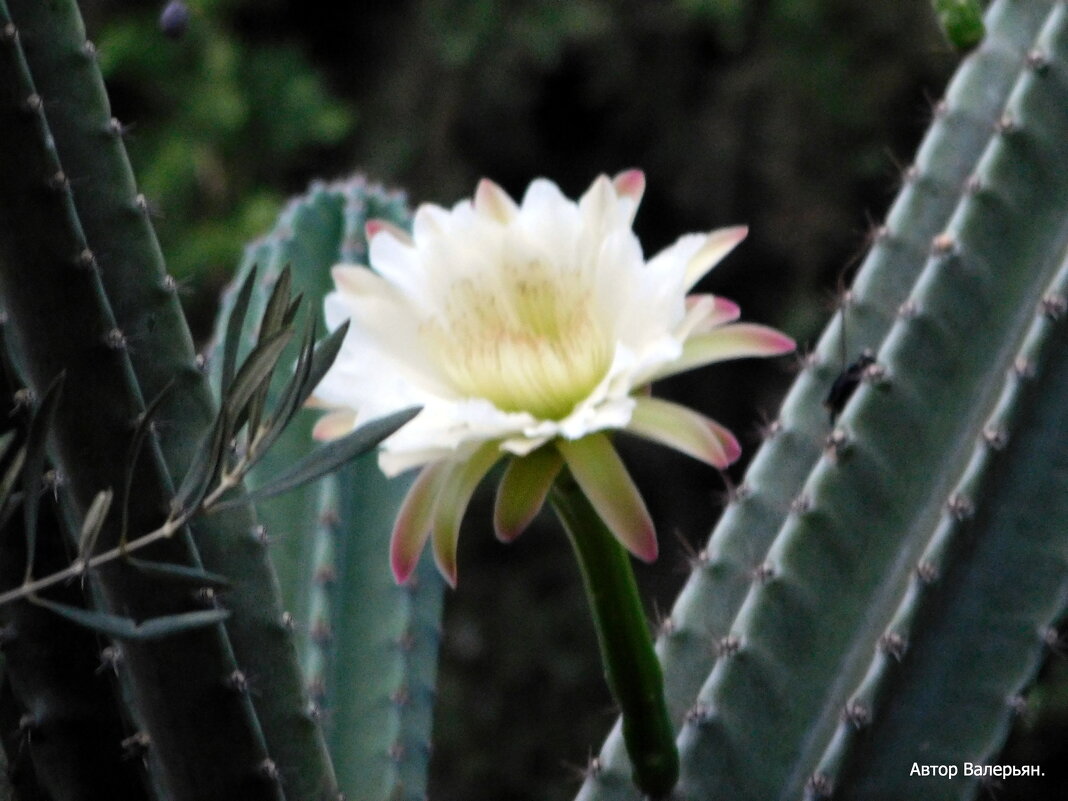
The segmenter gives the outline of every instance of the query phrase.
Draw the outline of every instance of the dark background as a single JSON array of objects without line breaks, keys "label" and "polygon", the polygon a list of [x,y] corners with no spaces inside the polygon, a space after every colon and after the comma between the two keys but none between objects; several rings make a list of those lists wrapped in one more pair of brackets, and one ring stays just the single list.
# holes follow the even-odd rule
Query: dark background
[{"label": "dark background", "polygon": [[[533,176],[549,176],[574,197],[599,173],[641,166],[649,187],[635,226],[649,254],[685,233],[746,222],[751,238],[701,285],[741,303],[745,317],[780,327],[803,343],[812,343],[831,312],[836,291],[865,251],[867,233],[882,216],[958,57],[943,43],[927,0],[642,0],[517,0],[404,0],[388,3],[311,0],[193,0],[191,29],[179,41],[162,37],[155,22],[163,2],[88,0],[82,3],[110,85],[116,115],[130,126],[128,142],[171,267],[185,287],[186,308],[200,342],[209,337],[218,291],[230,277],[243,243],[268,229],[286,195],[302,191],[312,177],[332,177],[358,170],[408,191],[413,202],[453,203],[489,175],[518,197]],[[461,539],[462,585],[449,597],[432,770],[434,800],[570,799],[587,755],[595,753],[613,718],[576,569],[562,535],[546,520],[508,548],[490,537],[486,498],[479,496]],[[667,609],[722,505],[726,479],[683,457],[624,440],[623,452],[658,522],[663,557],[639,573],[652,616]],[[747,451],[730,476],[737,479],[790,378],[791,359],[732,363],[662,383],[657,394],[684,400],[733,428]],[[1050,665],[1016,731],[1010,763],[1052,765],[1068,719],[1063,660]],[[1041,790],[1016,780],[994,790],[1000,799],[1039,799]]]}]

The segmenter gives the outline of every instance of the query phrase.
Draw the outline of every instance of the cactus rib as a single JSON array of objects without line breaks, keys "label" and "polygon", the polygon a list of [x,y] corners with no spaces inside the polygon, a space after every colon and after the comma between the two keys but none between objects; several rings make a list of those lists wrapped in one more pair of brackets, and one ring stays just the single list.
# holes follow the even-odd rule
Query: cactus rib
[{"label": "cactus rib", "polygon": [[[811,358],[784,401],[773,436],[763,444],[749,468],[737,500],[727,507],[671,613],[671,624],[656,645],[664,667],[666,693],[673,721],[681,725],[718,653],[731,651],[730,626],[750,587],[763,573],[764,555],[821,452],[829,431],[821,403],[840,368],[840,349],[847,332],[850,350],[875,349],[894,321],[894,316],[921,268],[932,238],[945,226],[985,145],[989,142],[995,122],[1052,3],[1047,1],[1028,3],[998,0],[987,11],[987,37],[965,61],[949,86],[900,193],[889,212],[885,224],[875,231],[873,246],[843,304],[842,312],[829,324]],[[599,771],[590,773],[578,797],[582,800],[637,797],[630,781],[618,722],[598,756]]]},{"label": "cactus rib", "polygon": [[[1064,315],[1068,268],[1065,261],[1006,380],[1003,392],[916,572],[900,609],[888,628],[899,647],[880,650],[850,704],[864,717],[841,724],[816,773],[840,789],[833,799],[875,799],[919,794],[927,800],[972,798],[979,779],[963,777],[957,782],[915,776],[912,763],[961,766],[986,762],[1003,743],[1020,694],[1034,676],[1048,643],[1046,637],[1067,603],[1063,590],[1068,582],[1068,542],[1062,520],[1067,518],[1068,443],[1062,435],[1068,424],[1068,320]],[[923,742],[922,755],[900,747]]]},{"label": "cactus rib", "polygon": [[[14,351],[30,387],[38,396],[60,372],[66,372],[66,390],[51,432],[52,456],[65,480],[61,497],[76,519],[81,519],[99,490],[122,485],[127,471],[128,445],[144,408],[126,353],[125,338],[115,324],[73,206],[69,180],[56,153],[44,111],[45,104],[34,86],[7,3],[0,2],[0,125],[6,153],[19,155],[0,162],[0,289]],[[278,784],[262,773],[268,756],[248,696],[227,690],[227,679],[237,669],[223,627],[216,626],[151,644],[124,643],[121,675],[133,704],[127,709],[151,744],[145,755],[165,794],[174,801],[240,798],[279,801],[284,797]],[[111,564],[91,575],[109,612],[140,619],[190,610],[195,604],[186,591],[144,579],[120,563]],[[133,531],[153,529],[166,512],[171,495],[169,479],[153,442],[138,463],[128,512]],[[194,565],[199,562],[186,531],[152,549],[150,555],[162,561]],[[113,515],[101,535],[101,546],[116,544],[119,524]],[[201,709],[215,712],[211,726],[204,725]]]},{"label": "cactus rib", "polygon": [[1056,4],[1039,39],[1044,55],[1042,69],[1028,68],[1018,81],[966,194],[943,233],[932,239],[932,251],[903,314],[897,321],[877,355],[882,378],[861,387],[841,418],[841,431],[813,471],[768,556],[771,575],[751,590],[733,626],[741,647],[716,666],[697,699],[701,710],[680,733],[684,764],[681,794],[691,798],[798,799],[906,586],[909,573],[927,542],[941,509],[996,398],[1001,378],[1028,327],[1030,312],[1055,271],[1068,233],[1068,172],[1040,167],[1068,161],[1068,30],[1063,4]]}]

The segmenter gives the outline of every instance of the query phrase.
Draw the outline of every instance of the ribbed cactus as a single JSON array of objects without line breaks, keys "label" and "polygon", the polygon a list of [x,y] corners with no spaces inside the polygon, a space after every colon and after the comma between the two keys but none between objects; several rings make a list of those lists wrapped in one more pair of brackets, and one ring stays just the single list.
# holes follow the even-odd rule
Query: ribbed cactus
[{"label": "ribbed cactus", "polygon": [[[415,582],[398,588],[387,570],[388,537],[397,510],[410,482],[407,478],[385,480],[372,457],[364,457],[318,483],[260,504],[260,514],[274,542],[272,549],[287,606],[292,613],[309,691],[320,709],[341,787],[351,799],[422,799],[425,793],[443,585],[428,559]],[[322,298],[334,286],[329,269],[338,262],[366,263],[366,221],[378,218],[406,228],[411,219],[403,196],[357,178],[313,185],[305,196],[290,201],[271,233],[250,245],[222,306],[218,338],[248,271],[258,268],[257,289],[250,298],[250,319],[257,320],[268,299],[268,291],[285,267],[289,269],[295,291],[303,293],[321,322]],[[301,414],[250,477],[253,484],[269,478],[312,447],[311,428],[318,415],[311,411]],[[246,349],[251,347],[255,331],[242,331]]]},{"label": "ribbed cactus", "polygon": [[[955,76],[914,165],[840,311],[799,377],[737,494],[710,539],[660,636],[670,702],[678,715],[683,773],[678,798],[800,798],[803,794],[848,798],[893,798],[916,794],[908,768],[925,757],[921,728],[876,750],[867,737],[886,709],[903,715],[897,698],[881,696],[882,707],[871,708],[854,693],[871,660],[926,659],[945,668],[955,656],[932,638],[926,658],[889,625],[916,570],[933,581],[923,556],[947,507],[952,517],[970,515],[973,503],[954,488],[983,432],[1021,341],[1065,248],[1066,188],[1065,110],[1068,106],[1064,3],[996,2],[987,13],[988,37]],[[1025,649],[1005,652],[997,665],[971,671],[974,683],[953,688],[956,699],[978,692],[997,672],[1005,672],[1004,699],[1020,691],[1041,650],[1061,599],[1048,594]],[[820,404],[839,369],[843,327],[855,352],[869,348],[876,354],[862,385],[832,429]],[[1003,738],[1010,707],[1007,700],[996,717],[962,719],[953,731],[981,726],[970,739],[943,732],[956,749],[940,751],[934,761],[960,763],[988,760]],[[628,786],[617,732],[612,735],[579,796],[583,799],[637,797]],[[849,773],[837,776],[837,750],[820,769],[822,755],[843,717],[857,733]],[[944,627],[994,626],[999,617],[970,622],[976,598],[963,595],[957,607],[943,606]],[[966,797],[972,785],[942,783],[923,788],[923,798]],[[917,701],[913,713],[933,715],[951,700],[930,696]],[[896,774],[858,761],[859,749],[905,771]],[[1025,594],[1030,567],[1000,580]],[[982,647],[958,632],[959,649]],[[860,784],[869,767],[880,778]]]},{"label": "ribbed cactus", "polygon": [[[385,479],[371,454],[276,498],[262,490],[313,450],[314,412],[296,410],[328,363],[340,333],[311,348],[335,262],[366,263],[366,222],[411,223],[404,197],[360,178],[316,184],[286,207],[272,232],[249,246],[223,308],[210,365],[216,392],[198,361],[110,109],[74,0],[0,0],[0,261],[5,407],[0,434],[0,736],[18,798],[138,801],[394,801],[425,798],[444,583],[428,559],[399,587],[388,570],[389,533],[409,479]],[[661,630],[657,647],[682,768],[671,798],[801,801],[974,798],[980,778],[934,776],[928,767],[990,764],[1065,610],[1068,422],[1068,4],[1051,0],[994,0],[977,31],[986,31],[937,105],[930,130],[840,309],[815,347]],[[579,799],[637,798],[618,728],[592,763]],[[839,392],[830,419],[824,401],[840,374],[844,347],[850,360],[862,353],[855,392]],[[942,12],[976,4],[940,3]]]}]

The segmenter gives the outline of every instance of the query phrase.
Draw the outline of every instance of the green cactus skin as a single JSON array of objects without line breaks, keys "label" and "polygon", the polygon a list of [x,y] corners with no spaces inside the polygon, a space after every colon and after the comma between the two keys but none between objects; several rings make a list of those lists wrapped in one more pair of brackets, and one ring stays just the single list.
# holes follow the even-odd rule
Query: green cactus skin
[{"label": "green cactus skin", "polygon": [[[5,700],[16,702],[19,711],[13,715],[0,714],[0,718],[14,717],[19,748],[29,752],[39,786],[54,801],[147,801],[139,761],[126,758],[121,743],[126,736],[108,674],[103,670],[96,636],[25,600],[0,607],[0,645],[4,659],[4,675],[12,690]],[[46,497],[38,525],[36,564],[41,573],[66,568],[65,536]],[[17,586],[22,580],[26,545],[18,515],[0,533],[0,586]],[[80,587],[74,583],[52,593],[50,598],[72,605],[86,605]]]},{"label": "green cactus skin", "polygon": [[325,712],[330,717],[329,740],[338,765],[339,783],[352,797],[393,801],[420,801],[426,797],[426,776],[430,754],[430,740],[444,585],[430,558],[423,558],[414,576],[403,586],[396,585],[385,561],[394,516],[410,482],[410,478],[385,479],[373,457],[362,457],[337,474],[338,520],[346,521],[334,543],[336,572],[330,620],[330,668],[325,681]]},{"label": "green cactus skin", "polygon": [[931,257],[879,353],[877,380],[859,389],[767,556],[767,572],[747,597],[732,628],[734,647],[713,669],[679,738],[683,764],[679,798],[794,799],[799,798],[892,616],[997,396],[1001,381],[1030,323],[1031,311],[1056,270],[1065,245],[1068,204],[1068,158],[1068,32],[1063,4],[1057,3],[1038,40],[1041,53],[1019,79],[962,200],[943,233],[933,239]]},{"label": "green cactus skin", "polygon": [[[154,398],[170,384],[174,386],[157,417],[160,447],[171,476],[184,476],[201,435],[210,427],[216,411],[207,379],[196,367],[192,340],[147,213],[146,202],[138,193],[121,137],[121,126],[111,116],[105,89],[74,0],[42,4],[34,0],[13,0],[8,4],[20,27],[27,59],[39,92],[46,99],[48,120],[62,164],[76,179],[75,205],[87,240],[100,266],[100,276],[120,330],[135,344],[129,355],[144,398]],[[336,795],[336,785],[321,731],[310,715],[290,632],[284,623],[277,583],[263,546],[247,533],[256,529],[255,512],[247,505],[196,520],[191,526],[205,568],[229,577],[233,585],[225,604],[234,613],[226,624],[238,664],[254,683],[253,702],[271,754],[291,798],[315,800]]]},{"label": "green cactus skin", "polygon": [[[144,409],[126,352],[125,338],[117,328],[93,264],[72,202],[69,181],[54,149],[52,137],[6,4],[0,1],[0,123],[4,152],[19,155],[0,162],[0,289],[12,345],[30,388],[39,398],[57,375],[66,373],[65,390],[50,437],[52,456],[64,479],[61,497],[77,520],[81,518],[100,489],[123,486],[130,440]],[[248,694],[235,686],[236,664],[224,629],[217,625],[152,643],[123,643],[119,673],[129,705],[127,712],[150,741],[145,756],[161,796],[172,801],[208,801],[238,798],[283,801]],[[119,561],[91,575],[108,612],[140,619],[195,609],[198,602],[187,591],[149,580]],[[149,442],[134,472],[129,517],[133,531],[150,531],[160,523],[174,493],[154,442]],[[190,565],[199,564],[187,532],[144,552],[144,557]],[[119,534],[114,516],[101,534],[100,546],[115,546]]]},{"label": "green cactus skin", "polygon": [[[912,774],[912,763],[962,766],[987,762],[1005,740],[1019,695],[1031,682],[1050,643],[1047,638],[1064,609],[1063,587],[1068,579],[1068,539],[1063,523],[1068,516],[1065,477],[1068,473],[1068,403],[1068,320],[1065,315],[1068,269],[1066,261],[1044,301],[953,497],[958,500],[944,514],[890,628],[898,648],[880,650],[852,701],[854,721],[841,724],[818,769],[816,786],[842,789],[822,797],[853,801],[888,798],[967,799],[976,796],[978,779],[920,778]],[[923,742],[923,751],[901,747]]]},{"label": "green cactus skin", "polygon": [[[666,696],[672,718],[680,727],[718,653],[731,651],[731,624],[753,582],[763,574],[764,557],[809,472],[820,457],[830,429],[822,402],[841,367],[843,323],[841,314],[833,320],[785,399],[772,436],[763,444],[749,468],[736,499],[725,510],[659,637],[657,648],[664,667]],[[1052,3],[1000,0],[991,5],[987,17],[988,33],[981,45],[962,64],[936,109],[935,117],[883,226],[876,230],[872,249],[860,268],[843,308],[850,359],[865,348],[877,349],[923,265],[932,238],[944,228],[985,145]],[[579,800],[636,798],[617,722],[579,793]]]},{"label": "green cactus skin", "polygon": [[[321,707],[339,785],[350,799],[423,799],[425,792],[444,585],[429,559],[423,561],[409,586],[396,587],[388,568],[388,541],[393,519],[411,479],[386,480],[368,455],[317,483],[259,505],[262,518],[275,538],[274,557],[287,607],[293,615],[301,661],[314,698]],[[334,288],[329,270],[336,262],[366,263],[365,223],[379,218],[407,228],[411,217],[402,194],[386,191],[358,177],[344,181],[312,184],[307,194],[290,202],[271,234],[249,246],[230,291],[224,299],[219,320],[225,320],[239,285],[253,265],[258,266],[260,289],[250,304],[248,321],[255,321],[266,302],[266,288],[287,264],[291,268],[294,286],[318,314],[325,294]],[[249,478],[254,486],[309,449],[316,412],[302,412]],[[245,331],[246,348],[252,346],[252,328]]]}]

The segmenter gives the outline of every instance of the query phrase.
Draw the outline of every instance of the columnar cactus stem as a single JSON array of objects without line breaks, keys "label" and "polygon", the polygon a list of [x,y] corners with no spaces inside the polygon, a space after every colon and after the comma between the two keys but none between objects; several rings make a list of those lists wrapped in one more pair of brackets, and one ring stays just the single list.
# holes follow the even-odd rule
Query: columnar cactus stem
[{"label": "columnar cactus stem", "polygon": [[[143,784],[139,762],[128,758],[120,744],[127,737],[112,688],[110,670],[102,670],[97,636],[25,600],[0,607],[0,645],[4,658],[4,675],[11,688],[10,701],[17,700],[21,708],[17,716],[24,749],[33,761],[39,786],[54,801],[146,801],[149,797]],[[46,497],[38,526],[36,566],[40,573],[65,567],[66,542],[51,504]],[[26,544],[16,517],[0,531],[0,582],[5,587],[20,583]],[[83,591],[76,583],[49,594],[53,599],[84,607]]]},{"label": "columnar cactus stem", "polygon": [[[305,677],[321,713],[340,788],[351,798],[414,801],[425,796],[444,583],[427,559],[408,586],[398,587],[383,568],[394,517],[410,483],[405,479],[386,480],[371,456],[365,456],[316,484],[260,504],[261,517],[278,540],[272,551],[287,606],[291,613]],[[290,267],[295,291],[301,291],[317,314],[325,294],[334,288],[329,268],[338,262],[363,263],[366,259],[365,225],[371,219],[387,220],[403,228],[410,218],[404,197],[358,178],[312,185],[307,194],[289,202],[271,233],[248,247],[233,286],[239,286],[254,264],[266,284],[286,266]],[[249,478],[255,486],[310,449],[314,412],[300,414]],[[265,291],[254,292],[248,319],[256,320],[266,301]],[[221,320],[225,320],[235,298],[233,289],[224,298]],[[253,340],[248,329],[242,339]]]},{"label": "columnar cactus stem", "polygon": [[[65,391],[51,435],[53,457],[64,482],[61,496],[80,520],[100,490],[123,487],[128,472],[130,441],[145,409],[127,356],[125,335],[117,328],[72,203],[70,181],[54,149],[54,141],[19,43],[18,30],[4,2],[0,4],[0,123],[5,152],[19,156],[0,160],[0,291],[15,353],[31,389],[39,398],[58,375],[66,374]],[[282,801],[281,786],[262,769],[270,761],[248,695],[227,690],[227,680],[237,669],[224,629],[217,625],[153,643],[123,642],[121,673],[128,689],[131,716],[142,727],[140,741],[149,745],[145,755],[165,794],[175,801],[243,798]],[[108,611],[138,620],[188,611],[197,605],[186,588],[175,588],[144,577],[131,567],[119,561],[92,574]],[[134,474],[128,517],[132,531],[153,529],[167,512],[173,492],[155,443],[149,439]],[[157,560],[196,566],[200,564],[186,531],[145,553]],[[100,537],[101,548],[116,545],[121,532],[118,516],[111,516]],[[213,710],[210,723],[203,718],[203,709]]]},{"label": "columnar cactus stem", "polygon": [[[945,228],[993,131],[1012,85],[1026,65],[1027,56],[1052,3],[997,0],[987,12],[987,34],[979,48],[966,59],[935,109],[934,121],[883,225],[873,231],[873,246],[843,302],[841,312],[828,327],[785,400],[769,437],[755,456],[736,497],[723,514],[670,615],[670,623],[656,645],[664,667],[667,700],[673,722],[681,726],[717,657],[732,651],[731,625],[751,586],[766,577],[765,554],[799,494],[806,477],[820,457],[831,429],[822,403],[842,365],[843,340],[847,340],[850,360],[864,349],[876,349],[893,323],[924,263],[933,238]],[[597,758],[600,770],[590,775],[579,794],[579,799],[634,798],[618,723]]]},{"label": "columnar cactus stem", "polygon": [[[74,204],[119,329],[136,344],[128,352],[143,398],[153,398],[170,388],[157,415],[160,449],[171,476],[180,479],[190,466],[197,443],[213,421],[216,410],[205,375],[196,367],[192,340],[179,303],[176,282],[168,276],[143,196],[138,194],[121,135],[121,126],[112,115],[95,57],[95,47],[87,40],[75,0],[44,4],[33,0],[11,0],[8,5],[19,24],[28,62],[46,106],[49,123],[60,159],[75,180]],[[337,791],[320,728],[308,717],[307,701],[288,628],[284,625],[276,580],[262,543],[249,534],[257,529],[254,512],[247,504],[199,519],[191,525],[206,569],[225,575],[233,584],[225,602],[233,614],[227,624],[240,670],[257,679],[252,698],[272,756],[290,793],[296,798],[317,798]]]},{"label": "columnar cactus stem", "polygon": [[1065,247],[1068,212],[1068,171],[1049,166],[1068,164],[1068,13],[1059,2],[1047,19],[1037,45],[1040,55],[1018,80],[962,200],[944,231],[932,240],[930,256],[902,314],[881,347],[867,383],[858,390],[767,556],[767,577],[751,590],[732,627],[739,646],[716,666],[699,695],[697,710],[679,737],[684,769],[679,791],[684,798],[799,798],[891,617],[996,398],[1001,381],[1030,322],[1031,312],[1058,266]]},{"label": "columnar cactus stem", "polygon": [[[1045,652],[1051,647],[1050,636],[1065,607],[1068,499],[1063,480],[1068,471],[1068,404],[1068,319],[1065,315],[1068,272],[1067,260],[1043,301],[994,410],[975,446],[969,465],[949,499],[934,536],[916,570],[905,597],[866,676],[849,703],[863,717],[841,723],[816,772],[832,799],[856,801],[917,795],[929,800],[971,798],[980,780],[976,774],[949,782],[937,774],[924,777],[913,765],[979,766],[987,762],[999,747]],[[1037,766],[1052,774],[1053,766]],[[923,742],[922,755],[913,746]]]}]

